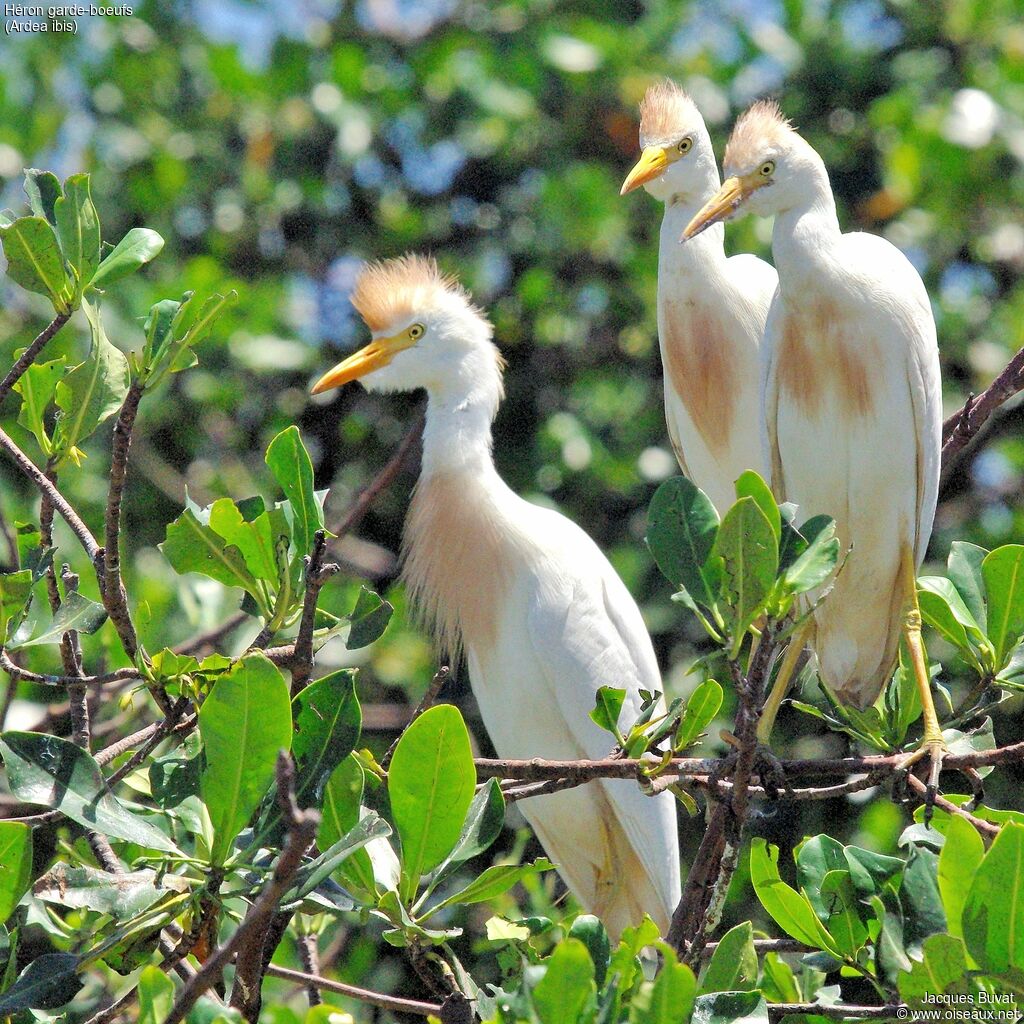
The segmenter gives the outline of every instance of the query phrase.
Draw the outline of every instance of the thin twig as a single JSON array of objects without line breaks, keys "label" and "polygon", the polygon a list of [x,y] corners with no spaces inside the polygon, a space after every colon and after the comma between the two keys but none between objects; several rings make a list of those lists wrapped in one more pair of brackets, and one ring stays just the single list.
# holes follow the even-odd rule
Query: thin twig
[{"label": "thin twig", "polygon": [[313,634],[315,625],[317,604],[322,587],[334,575],[340,571],[340,566],[335,563],[323,563],[326,547],[326,535],[324,530],[316,530],[312,551],[305,559],[305,592],[300,623],[294,644],[294,651],[291,663],[292,691],[293,695],[306,686],[312,673],[314,665]]},{"label": "thin twig", "polygon": [[914,775],[908,775],[907,781],[911,788],[926,800],[931,796],[933,804],[950,814],[961,816],[977,829],[985,839],[991,841],[999,834],[999,826],[979,818],[964,808],[956,805],[938,794],[929,794],[928,786]]},{"label": "thin twig", "polygon": [[942,469],[946,471],[963,448],[973,439],[996,410],[1024,388],[1024,348],[1021,348],[1013,357],[989,387],[977,397],[970,396],[961,409],[948,418],[943,426]]},{"label": "thin twig", "polygon": [[906,1021],[910,1020],[908,1007],[904,1004],[888,1004],[880,1006],[866,1006],[847,1004],[792,1003],[768,1003],[769,1018],[774,1024],[789,1015],[812,1015],[841,1020],[871,1019],[895,1021]]},{"label": "thin twig", "polygon": [[60,492],[6,433],[0,428],[0,448],[7,452],[16,465],[36,486],[47,498],[71,529],[83,547],[91,562],[95,564],[99,546],[88,528]]},{"label": "thin twig", "polygon": [[18,359],[0,383],[0,403],[4,400],[14,386],[32,364],[45,346],[69,320],[71,312],[58,313],[55,317],[37,336]]},{"label": "thin twig", "polygon": [[425,416],[422,412],[412,427],[407,431],[394,455],[353,503],[337,526],[331,529],[335,536],[331,543],[335,544],[354,529],[358,525],[381,492],[386,489],[398,474],[414,446],[418,443],[422,435],[425,423]]},{"label": "thin twig", "polygon": [[[298,936],[298,949],[305,972],[312,977],[320,976],[319,948],[316,934],[304,932]],[[317,985],[311,983],[306,985],[308,1003],[311,1007],[323,1003]]]},{"label": "thin twig", "polygon": [[113,431],[110,476],[104,523],[104,542],[102,564],[103,585],[101,591],[104,605],[129,658],[134,661],[138,652],[138,641],[122,580],[119,543],[123,494],[126,482],[132,432],[145,386],[138,381],[133,381],[129,387]]},{"label": "thin twig", "polygon": [[[235,1007],[244,999],[248,1007],[255,1004],[258,1015],[260,978],[250,974],[255,964],[258,974],[261,967],[263,940],[266,926],[300,866],[305,852],[314,840],[320,817],[316,810],[298,810],[294,796],[294,769],[289,755],[282,750],[277,763],[278,795],[288,827],[286,843],[269,882],[265,884],[242,922],[229,939],[212,953],[195,976],[179,994],[164,1024],[179,1024],[195,1004],[199,997],[216,983],[225,967],[237,953],[239,961],[237,966],[231,1004]],[[251,1014],[246,1019],[255,1020]]]},{"label": "thin twig", "polygon": [[439,1016],[441,1011],[440,1004],[397,997],[275,965],[270,965],[267,969],[267,975],[307,986],[314,985],[321,990],[337,993],[388,1010],[422,1016]]},{"label": "thin twig", "polygon": [[391,744],[379,763],[383,769],[387,769],[404,732],[421,715],[432,706],[451,675],[451,670],[449,666],[441,666],[434,675],[426,691],[414,710],[409,720],[399,735]]},{"label": "thin twig", "polygon": [[66,675],[42,674],[25,669],[13,662],[5,650],[0,647],[0,667],[14,678],[33,684],[66,688],[69,684],[81,684],[91,687],[103,685],[114,682],[124,682],[143,679],[140,673],[136,668],[123,668],[99,675],[78,677]]}]

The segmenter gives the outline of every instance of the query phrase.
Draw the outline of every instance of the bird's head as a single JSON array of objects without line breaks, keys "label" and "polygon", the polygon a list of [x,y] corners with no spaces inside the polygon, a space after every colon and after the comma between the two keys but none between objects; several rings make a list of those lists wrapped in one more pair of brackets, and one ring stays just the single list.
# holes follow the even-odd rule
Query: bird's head
[{"label": "bird's head", "polygon": [[669,79],[648,88],[640,106],[640,142],[643,153],[624,181],[620,193],[624,195],[641,186],[658,200],[666,201],[676,195],[689,196],[707,194],[708,181],[715,188],[719,180],[711,141],[702,116],[690,96]]},{"label": "bird's head", "polygon": [[821,162],[813,150],[797,133],[774,100],[761,100],[749,108],[737,121],[727,144],[724,162],[725,179],[719,190],[694,217],[683,233],[683,240],[691,238],[713,224],[748,213],[760,216],[771,216],[783,212],[807,199],[809,184],[808,172]]},{"label": "bird's head", "polygon": [[324,374],[311,389],[315,395],[358,379],[371,391],[408,391],[424,388],[434,394],[452,391],[469,394],[483,385],[500,396],[501,359],[491,340],[493,330],[483,313],[472,304],[471,298],[454,277],[441,273],[434,258],[411,254],[365,265],[357,280],[350,300],[372,334],[371,342]]}]

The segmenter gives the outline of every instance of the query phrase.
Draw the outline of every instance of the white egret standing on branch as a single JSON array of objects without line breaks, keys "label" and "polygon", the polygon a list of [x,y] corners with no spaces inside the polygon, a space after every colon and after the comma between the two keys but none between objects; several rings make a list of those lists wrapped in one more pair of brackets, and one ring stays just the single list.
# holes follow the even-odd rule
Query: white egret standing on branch
[{"label": "white egret standing on branch", "polygon": [[765,476],[759,388],[760,374],[759,348],[777,277],[772,267],[751,254],[725,257],[723,226],[715,226],[692,245],[678,245],[681,232],[707,200],[718,191],[720,180],[712,144],[701,114],[690,97],[676,84],[667,80],[648,89],[641,104],[640,141],[643,153],[621,186],[623,195],[641,186],[666,205],[660,233],[658,284],[658,330],[664,373],[666,419],[669,435],[684,474],[704,491],[722,514],[735,500],[734,482],[745,470],[755,469]]},{"label": "white egret standing on branch", "polygon": [[[888,241],[867,233],[841,233],[826,168],[816,151],[796,133],[774,102],[761,101],[739,118],[725,151],[726,182],[685,229],[687,240],[718,221],[745,212],[774,217],[772,248],[780,285],[766,327],[764,404],[773,485],[777,498],[798,503],[804,516],[825,511],[836,518],[838,537],[853,549],[830,594],[813,615],[812,642],[822,680],[842,701],[863,709],[875,701],[895,670],[901,628],[905,634],[924,710],[924,743],[905,763],[931,755],[930,787],[934,790],[944,747],[932,698],[916,594],[916,576],[930,537],[937,497],[941,449],[941,385],[934,319],[922,279],[904,255]],[[782,694],[777,685],[765,723],[767,730]]]},{"label": "white egret standing on branch", "polygon": [[[362,378],[369,391],[409,391],[425,387],[428,395],[422,469],[404,530],[405,575],[414,601],[451,657],[466,653],[472,687],[492,741],[500,757],[572,759],[607,756],[610,738],[589,719],[598,687],[606,684],[627,690],[624,718],[639,714],[641,689],[660,690],[660,677],[650,640],[635,602],[593,540],[564,516],[519,499],[500,478],[493,463],[491,425],[501,399],[503,362],[492,340],[492,326],[454,279],[441,275],[433,259],[409,256],[366,266],[358,280],[351,300],[372,333],[372,342],[319,379],[314,394]],[[520,807],[574,895],[616,934],[648,913],[666,930],[680,891],[676,809],[670,793],[647,798],[632,781],[602,780],[579,788],[523,800]]]}]

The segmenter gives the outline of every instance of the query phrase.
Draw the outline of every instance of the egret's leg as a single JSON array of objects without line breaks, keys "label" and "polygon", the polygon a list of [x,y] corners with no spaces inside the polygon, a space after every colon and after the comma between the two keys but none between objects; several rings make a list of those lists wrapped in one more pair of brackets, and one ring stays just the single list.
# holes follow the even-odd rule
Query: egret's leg
[{"label": "egret's leg", "polygon": [[906,547],[903,554],[904,584],[907,591],[907,610],[904,617],[903,630],[923,710],[924,734],[920,746],[900,763],[900,768],[907,769],[927,756],[931,763],[928,782],[928,795],[926,799],[926,816],[930,817],[934,797],[938,790],[939,777],[946,748],[933,700],[927,660],[921,629],[922,620],[917,595],[913,553]]},{"label": "egret's leg", "polygon": [[775,681],[763,708],[757,729],[757,740],[761,744],[767,747],[778,711],[789,689],[797,665],[813,627],[813,619],[809,617],[805,622],[794,631],[776,677]]}]

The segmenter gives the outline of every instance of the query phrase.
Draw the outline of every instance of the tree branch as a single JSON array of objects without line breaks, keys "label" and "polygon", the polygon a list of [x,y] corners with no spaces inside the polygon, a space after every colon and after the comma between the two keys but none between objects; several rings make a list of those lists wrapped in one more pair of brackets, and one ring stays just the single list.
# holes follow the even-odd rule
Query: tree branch
[{"label": "tree branch", "polygon": [[340,571],[340,566],[335,563],[324,563],[326,548],[326,535],[324,530],[316,530],[312,552],[305,559],[305,591],[299,628],[295,639],[293,656],[290,664],[293,696],[307,684],[314,666],[313,636],[318,598],[323,585],[334,575]]},{"label": "tree branch", "polygon": [[379,763],[383,769],[387,769],[403,734],[416,719],[432,706],[441,691],[451,676],[451,670],[449,666],[441,666],[434,675],[426,691],[406,724],[387,750]]},{"label": "tree branch", "polygon": [[15,363],[0,383],[0,404],[32,364],[45,346],[69,320],[71,315],[70,311],[65,313],[58,313],[55,317],[37,336]]}]

